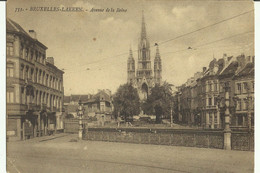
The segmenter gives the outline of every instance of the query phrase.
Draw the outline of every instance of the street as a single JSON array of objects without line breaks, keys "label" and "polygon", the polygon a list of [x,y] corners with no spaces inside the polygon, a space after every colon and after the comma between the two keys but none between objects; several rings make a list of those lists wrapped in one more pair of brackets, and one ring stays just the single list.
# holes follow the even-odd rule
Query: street
[{"label": "street", "polygon": [[64,134],[56,134],[58,135],[31,139],[26,141],[7,142],[7,169],[9,173],[39,173],[46,172],[50,173],[55,172],[77,172],[100,173],[104,172],[119,173],[123,172],[130,173],[147,172],[151,173],[164,172],[210,172],[239,172],[244,173],[249,172],[253,172],[254,162],[254,152],[234,151],[229,151],[217,149],[212,149],[168,146],[121,143],[90,141],[76,141],[78,135]]}]

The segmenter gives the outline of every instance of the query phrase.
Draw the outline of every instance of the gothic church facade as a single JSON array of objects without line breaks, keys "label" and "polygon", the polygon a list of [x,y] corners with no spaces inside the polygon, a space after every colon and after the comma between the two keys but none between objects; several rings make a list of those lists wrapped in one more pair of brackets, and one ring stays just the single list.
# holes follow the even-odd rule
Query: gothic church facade
[{"label": "gothic church facade", "polygon": [[150,55],[150,45],[149,41],[147,37],[146,28],[144,17],[144,14],[142,17],[141,35],[138,47],[138,53],[137,68],[135,68],[135,59],[134,59],[132,50],[130,49],[129,55],[127,63],[127,82],[131,84],[136,88],[137,88],[139,96],[142,101],[145,101],[150,93],[152,87],[156,85],[154,84],[158,84],[160,85],[162,81],[162,64],[158,46],[157,44],[156,48],[156,52],[153,65],[155,66],[152,70],[152,65]]}]

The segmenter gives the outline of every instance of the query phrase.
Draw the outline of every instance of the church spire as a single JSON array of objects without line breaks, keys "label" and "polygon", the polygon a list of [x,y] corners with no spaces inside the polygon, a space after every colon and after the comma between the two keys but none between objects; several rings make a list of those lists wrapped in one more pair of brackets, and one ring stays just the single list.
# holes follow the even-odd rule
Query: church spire
[{"label": "church spire", "polygon": [[144,13],[142,10],[142,22],[141,35],[141,40],[144,39],[146,39],[146,29],[145,24]]},{"label": "church spire", "polygon": [[129,54],[129,58],[133,58],[133,55],[131,46],[130,44]]},{"label": "church spire", "polygon": [[159,46],[157,44],[156,49],[156,54],[155,58],[158,59],[160,59]]}]

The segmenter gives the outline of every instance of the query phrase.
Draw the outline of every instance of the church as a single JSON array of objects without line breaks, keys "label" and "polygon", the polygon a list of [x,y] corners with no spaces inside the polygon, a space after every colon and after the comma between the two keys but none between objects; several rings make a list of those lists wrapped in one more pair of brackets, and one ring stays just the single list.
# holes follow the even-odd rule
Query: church
[{"label": "church", "polygon": [[141,32],[141,34],[138,47],[138,52],[137,69],[135,69],[135,59],[134,59],[132,50],[130,48],[129,56],[127,62],[127,83],[133,84],[132,85],[136,88],[137,88],[140,99],[140,100],[145,101],[150,93],[151,92],[151,88],[155,86],[155,84],[157,84],[161,85],[162,81],[162,64],[158,46],[156,43],[156,51],[154,61],[154,67],[153,71],[151,67],[152,66],[150,52],[150,44],[147,35],[146,30],[146,26],[144,18],[144,15],[142,15]]}]

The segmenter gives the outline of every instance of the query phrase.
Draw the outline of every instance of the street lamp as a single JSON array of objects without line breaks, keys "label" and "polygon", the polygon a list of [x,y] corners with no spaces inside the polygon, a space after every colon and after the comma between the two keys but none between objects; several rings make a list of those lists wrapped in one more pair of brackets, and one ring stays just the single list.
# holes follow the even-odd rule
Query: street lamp
[{"label": "street lamp", "polygon": [[230,89],[229,82],[227,82],[224,84],[225,94],[225,109],[226,107],[225,114],[225,120],[224,137],[224,149],[229,150],[231,150],[231,137],[230,120],[230,110],[229,112],[230,104],[230,97],[229,93]]},{"label": "street lamp", "polygon": [[252,130],[252,126],[251,119],[252,119],[251,114],[251,108],[252,96],[250,95],[251,89],[250,83],[246,83],[247,96],[246,100],[247,106],[248,123],[248,130],[250,131]]},{"label": "street lamp", "polygon": [[228,82],[227,81],[224,85],[225,93],[225,110],[226,108],[225,113],[225,131],[230,131],[230,109],[229,111],[230,105],[230,94],[229,96],[230,87]]},{"label": "street lamp", "polygon": [[79,140],[82,140],[83,128],[82,117],[84,113],[84,110],[83,105],[80,99],[79,101],[78,105],[79,104],[77,112],[79,120]]},{"label": "street lamp", "polygon": [[170,124],[171,128],[173,125],[173,102],[171,100],[170,109],[170,119],[171,117]]}]

